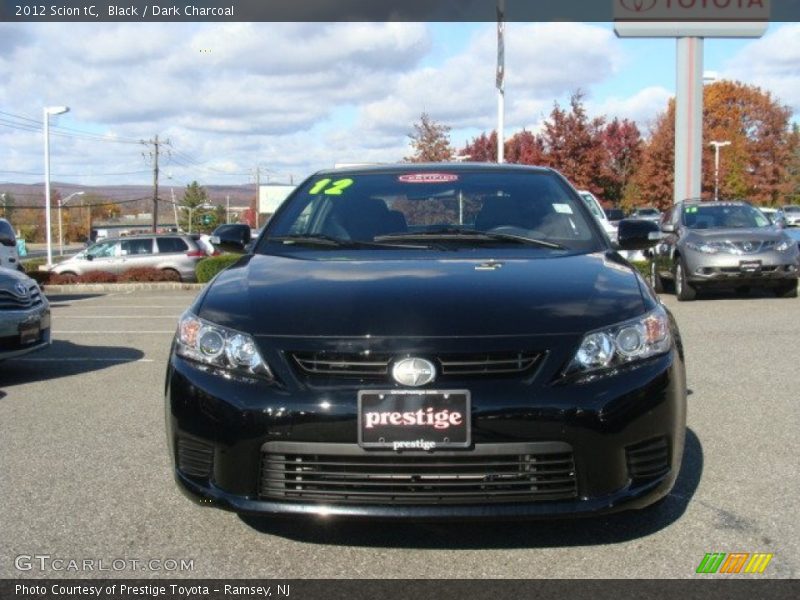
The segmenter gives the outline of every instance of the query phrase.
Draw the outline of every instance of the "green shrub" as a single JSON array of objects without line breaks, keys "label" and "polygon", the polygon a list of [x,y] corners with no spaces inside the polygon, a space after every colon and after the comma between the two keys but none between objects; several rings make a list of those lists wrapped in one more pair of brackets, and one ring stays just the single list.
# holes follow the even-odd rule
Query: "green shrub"
[{"label": "green shrub", "polygon": [[224,254],[219,256],[211,257],[199,261],[196,268],[197,279],[199,283],[205,283],[209,281],[221,271],[235,263],[240,259],[240,255],[232,254]]},{"label": "green shrub", "polygon": [[45,265],[47,262],[46,258],[43,257],[41,258],[21,259],[20,263],[23,267],[26,273],[29,275],[34,272],[38,272],[39,266]]},{"label": "green shrub", "polygon": [[632,266],[634,266],[640,273],[645,278],[649,277],[650,271],[650,262],[646,260],[642,261],[640,260],[638,261],[630,261]]}]

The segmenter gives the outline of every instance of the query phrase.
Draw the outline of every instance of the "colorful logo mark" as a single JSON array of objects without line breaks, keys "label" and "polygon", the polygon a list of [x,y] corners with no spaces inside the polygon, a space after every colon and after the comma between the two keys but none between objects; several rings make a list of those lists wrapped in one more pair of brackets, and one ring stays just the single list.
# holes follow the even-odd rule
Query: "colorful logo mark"
[{"label": "colorful logo mark", "polygon": [[697,568],[696,573],[707,574],[714,574],[718,573],[729,574],[749,573],[750,574],[763,573],[775,554],[767,553],[706,553],[700,564]]}]

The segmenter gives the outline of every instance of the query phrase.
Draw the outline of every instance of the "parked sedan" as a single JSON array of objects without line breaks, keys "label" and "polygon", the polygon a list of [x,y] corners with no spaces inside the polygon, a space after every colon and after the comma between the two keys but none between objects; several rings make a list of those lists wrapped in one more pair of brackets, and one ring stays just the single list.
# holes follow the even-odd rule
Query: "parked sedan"
[{"label": "parked sedan", "polygon": [[673,281],[678,301],[693,300],[699,290],[714,287],[727,287],[742,288],[759,287],[771,289],[780,297],[797,297],[799,255],[797,244],[779,228],[773,225],[763,213],[745,202],[691,202],[677,203],[664,218],[661,227],[666,236],[657,248],[651,266],[651,282],[656,291],[662,291],[664,279]]},{"label": "parked sedan", "polygon": [[191,235],[171,234],[141,235],[120,238],[108,238],[90,246],[72,257],[53,266],[50,271],[57,274],[81,275],[90,272],[102,271],[117,274],[132,268],[143,267],[153,268],[172,273],[178,280],[191,282],[196,280],[195,268],[197,263],[208,255]]},{"label": "parked sedan", "polygon": [[[587,515],[648,506],[669,494],[680,469],[685,435],[686,385],[683,350],[675,321],[634,267],[620,257],[578,193],[554,170],[531,167],[459,163],[351,168],[320,172],[307,179],[283,202],[249,253],[218,275],[180,318],[166,373],[166,409],[169,447],[178,486],[203,506],[217,506],[242,513],[377,517],[399,519],[517,517]],[[658,226],[645,221],[621,221],[619,246],[631,250],[651,246]],[[226,250],[244,251],[241,234],[222,231],[217,242]]]},{"label": "parked sedan", "polygon": [[16,269],[0,268],[0,360],[16,357],[45,348],[50,344],[50,312],[49,303],[35,281]]},{"label": "parked sedan", "polygon": [[782,207],[781,211],[784,218],[787,226],[792,227],[796,227],[800,226],[800,206],[796,205],[788,205]]}]

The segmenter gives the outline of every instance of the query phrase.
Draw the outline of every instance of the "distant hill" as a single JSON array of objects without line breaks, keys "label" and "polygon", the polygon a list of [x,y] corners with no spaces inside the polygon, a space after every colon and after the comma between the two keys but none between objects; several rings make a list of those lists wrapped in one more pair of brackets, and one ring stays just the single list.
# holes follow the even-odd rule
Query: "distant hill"
[{"label": "distant hill", "polygon": [[[51,182],[51,191],[57,190],[63,198],[77,191],[84,191],[86,195],[96,200],[101,199],[112,201],[125,201],[125,212],[146,212],[152,209],[153,186],[133,185],[112,185],[90,186]],[[247,185],[213,185],[203,186],[208,193],[211,204],[224,206],[229,195],[231,207],[248,207],[255,194],[255,184]],[[0,183],[0,193],[5,192],[14,197],[17,206],[42,206],[45,192],[43,183],[32,184]],[[172,200],[172,192],[177,203],[182,202],[185,187],[179,186],[171,187],[162,183],[159,188],[159,198],[168,201]],[[69,205],[77,202],[76,198]]]}]

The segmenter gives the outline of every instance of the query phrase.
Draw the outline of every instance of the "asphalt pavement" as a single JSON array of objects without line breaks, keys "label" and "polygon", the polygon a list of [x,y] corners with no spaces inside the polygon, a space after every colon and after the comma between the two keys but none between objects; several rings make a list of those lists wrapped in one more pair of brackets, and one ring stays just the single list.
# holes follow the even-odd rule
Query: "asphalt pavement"
[{"label": "asphalt pavement", "polygon": [[[725,295],[690,303],[677,303],[671,294],[664,297],[681,327],[687,354],[689,397],[687,446],[679,482],[665,502],[652,509],[592,519],[505,523],[437,524],[346,522],[324,519],[264,521],[195,505],[180,494],[172,480],[165,441],[163,391],[165,367],[177,318],[191,301],[194,293],[141,291],[115,294],[52,296],[54,343],[48,351],[0,363],[0,577],[103,577],[438,578],[622,578],[691,577],[707,552],[767,552],[775,555],[762,577],[800,577],[800,526],[797,515],[800,476],[797,471],[799,415],[797,351],[800,332],[799,300]],[[179,561],[191,561],[191,569],[174,570]],[[81,570],[67,570],[77,560]],[[88,559],[95,570],[85,570]]]}]

